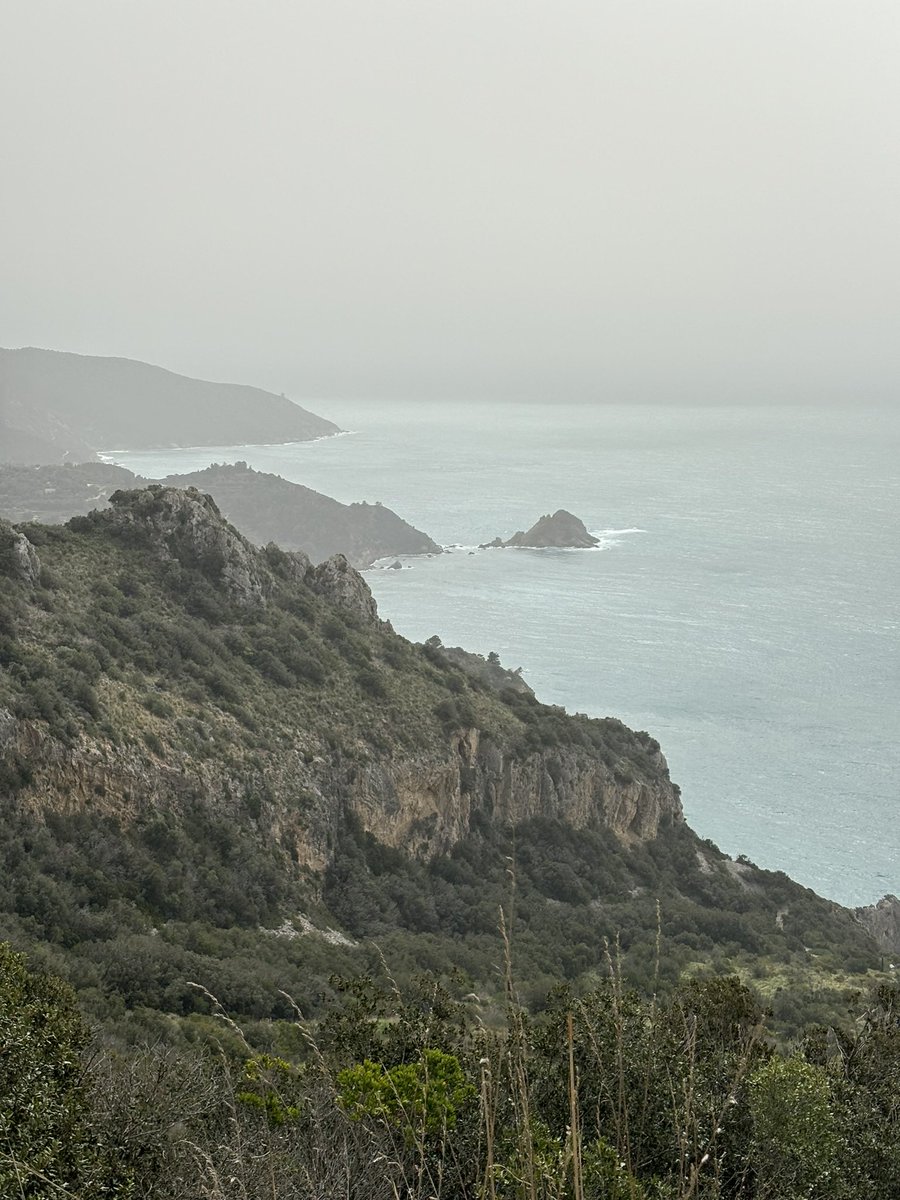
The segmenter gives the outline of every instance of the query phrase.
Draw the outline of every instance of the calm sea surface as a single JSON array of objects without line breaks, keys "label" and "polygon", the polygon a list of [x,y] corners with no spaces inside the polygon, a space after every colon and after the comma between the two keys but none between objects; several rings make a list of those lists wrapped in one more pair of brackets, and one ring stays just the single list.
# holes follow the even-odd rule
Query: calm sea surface
[{"label": "calm sea surface", "polygon": [[[451,549],[440,557],[406,560],[407,569],[366,574],[382,612],[401,633],[419,641],[437,632],[442,640],[484,653],[496,649],[506,665],[520,666],[541,700],[595,715],[612,714],[660,739],[692,826],[731,854],[744,853],[846,904],[869,903],[900,886],[900,417],[885,409],[599,407],[567,405],[433,405],[353,401],[312,404],[352,434],[309,444],[114,454],[115,460],[149,477],[242,459],[345,501],[381,501]],[[561,506],[575,512],[602,541],[594,551],[479,551],[478,543],[515,532]]]}]

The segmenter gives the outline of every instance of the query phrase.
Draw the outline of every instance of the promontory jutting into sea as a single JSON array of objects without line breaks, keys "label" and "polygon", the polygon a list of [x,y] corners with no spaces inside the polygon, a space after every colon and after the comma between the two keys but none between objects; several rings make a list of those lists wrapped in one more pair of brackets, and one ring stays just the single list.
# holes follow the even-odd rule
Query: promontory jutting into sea
[{"label": "promontory jutting into sea", "polygon": [[[353,436],[298,445],[228,447],[115,455],[115,461],[151,478],[239,459],[344,500],[381,501],[449,549],[443,556],[406,558],[403,572],[373,570],[366,576],[386,617],[402,632],[418,640],[433,635],[520,666],[541,699],[595,715],[611,713],[660,739],[694,827],[724,848],[786,872],[843,904],[865,904],[899,887],[900,829],[895,815],[900,744],[885,735],[885,715],[897,711],[900,568],[896,547],[900,489],[896,464],[900,416],[883,408],[599,406],[565,405],[431,406],[358,402],[317,406]],[[599,539],[597,550],[486,552],[477,548],[502,532],[505,538],[559,506],[573,510]]]}]

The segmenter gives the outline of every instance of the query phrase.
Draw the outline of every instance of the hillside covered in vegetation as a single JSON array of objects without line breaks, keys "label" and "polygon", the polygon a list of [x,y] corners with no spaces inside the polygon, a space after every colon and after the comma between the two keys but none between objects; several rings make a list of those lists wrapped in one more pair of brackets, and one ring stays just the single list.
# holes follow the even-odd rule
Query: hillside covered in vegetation
[{"label": "hillside covered in vegetation", "polygon": [[617,722],[568,715],[512,688],[501,691],[449,661],[438,647],[410,645],[379,619],[366,584],[340,556],[314,567],[303,554],[255,548],[222,519],[213,501],[198,492],[153,487],[113,495],[111,508],[57,527],[3,525],[0,555],[0,782],[4,810],[0,932],[75,984],[91,1012],[106,1021],[172,1035],[205,1006],[187,980],[203,982],[240,1018],[263,1022],[289,1016],[280,988],[316,1012],[329,995],[331,974],[376,970],[383,952],[402,978],[424,967],[442,974],[456,970],[484,997],[503,997],[496,964],[500,905],[513,921],[520,986],[535,1002],[558,981],[587,986],[606,972],[607,944],[618,939],[624,972],[638,984],[669,986],[686,974],[735,969],[754,977],[787,1028],[813,1011],[823,1014],[881,960],[874,943],[850,914],[780,875],[731,860],[684,825],[678,794],[656,741]]},{"label": "hillside covered in vegetation", "polygon": [[[131,359],[89,356],[30,347],[0,350],[0,461],[39,462],[82,461],[94,452],[117,448],[135,449],[161,446],[228,445],[309,440],[338,432],[337,426],[285,398],[255,387],[197,380]],[[161,441],[159,429],[167,430]]]},{"label": "hillside covered in vegetation", "polygon": [[[441,546],[382,504],[355,503],[346,505],[306,487],[273,474],[255,471],[242,461],[231,465],[216,464],[189,475],[172,475],[164,481],[168,486],[184,488],[192,486],[212,495],[221,511],[245,536],[260,546],[273,542],[285,549],[302,549],[315,563],[340,552],[359,568],[367,567],[379,559],[400,555],[441,553]],[[14,523],[35,521],[54,525],[108,506],[110,495],[116,490],[137,488],[152,483],[112,463],[91,462],[79,464],[30,466],[0,463],[0,516]]]}]

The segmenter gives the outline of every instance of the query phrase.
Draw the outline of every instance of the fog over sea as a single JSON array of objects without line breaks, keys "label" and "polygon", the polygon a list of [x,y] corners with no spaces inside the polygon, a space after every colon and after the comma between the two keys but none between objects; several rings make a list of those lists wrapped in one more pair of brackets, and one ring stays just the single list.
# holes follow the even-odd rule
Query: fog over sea
[{"label": "fog over sea", "polygon": [[[659,739],[693,827],[732,855],[742,853],[847,905],[870,903],[900,886],[900,415],[885,408],[735,407],[439,404],[310,401],[308,406],[353,433],[313,443],[113,454],[115,461],[152,478],[240,459],[345,501],[381,501],[451,550],[440,557],[403,560],[407,569],[366,573],[383,615],[415,641],[438,633],[444,642],[485,653],[496,649],[507,666],[519,666],[541,700],[593,715],[613,715]],[[529,527],[540,515],[563,507],[577,514],[602,542],[592,551],[477,550],[478,544]]]}]

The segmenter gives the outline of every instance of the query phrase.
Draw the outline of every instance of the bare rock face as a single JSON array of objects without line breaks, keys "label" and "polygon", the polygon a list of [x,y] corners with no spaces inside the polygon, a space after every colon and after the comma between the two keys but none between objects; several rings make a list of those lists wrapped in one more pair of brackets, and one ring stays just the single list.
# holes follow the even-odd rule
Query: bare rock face
[{"label": "bare rock face", "polygon": [[595,755],[576,748],[563,748],[520,756],[473,729],[459,731],[453,738],[447,757],[424,756],[372,762],[339,785],[345,803],[365,830],[383,843],[426,857],[449,850],[473,829],[473,819],[480,816],[499,823],[517,823],[539,817],[559,819],[576,828],[610,828],[626,845],[653,839],[663,828],[684,820],[678,789],[670,781],[664,757],[658,752],[652,772],[626,780],[620,778]]},{"label": "bare rock face", "polygon": [[17,730],[17,722],[14,716],[8,709],[0,707],[0,753],[6,752],[4,751],[15,742]]},{"label": "bare rock face", "polygon": [[115,492],[110,498],[111,508],[96,516],[122,534],[137,538],[144,537],[163,556],[200,569],[237,603],[249,606],[264,603],[265,575],[261,568],[259,552],[223,519],[213,499],[192,488],[185,490],[155,485],[145,489]]},{"label": "bare rock face", "polygon": [[273,542],[269,542],[265,547],[265,555],[270,567],[275,561],[280,565],[282,573],[288,581],[294,584],[306,584],[313,566],[307,554],[300,550],[287,551]]},{"label": "bare rock face", "polygon": [[0,520],[0,573],[8,574],[32,587],[36,586],[40,579],[41,565],[37,553],[27,537],[6,521]]},{"label": "bare rock face", "polygon": [[599,539],[590,534],[582,521],[571,513],[561,509],[552,514],[545,514],[526,532],[519,531],[506,541],[496,538],[490,543],[485,544],[482,548],[506,548],[511,547],[534,548],[592,548],[598,544]]},{"label": "bare rock face", "polygon": [[[563,821],[577,829],[610,828],[624,844],[638,844],[683,821],[680,797],[660,753],[625,779],[588,749],[567,746],[524,754],[469,727],[451,735],[443,747],[417,753],[369,754],[361,760],[315,753],[300,730],[296,745],[280,747],[267,755],[264,780],[270,797],[258,835],[314,876],[327,869],[347,815],[384,844],[424,859],[441,854],[487,823],[514,824],[541,817]],[[141,747],[124,747],[90,735],[69,747],[48,736],[37,721],[17,721],[0,709],[0,752],[17,751],[32,767],[35,782],[19,795],[22,806],[33,813],[90,811],[113,815],[126,826],[141,813],[179,813],[199,796],[214,812],[231,814],[236,824],[246,820],[241,798],[263,785],[263,777],[217,758],[198,762],[195,756],[171,749],[164,761]]]},{"label": "bare rock face", "polygon": [[378,618],[377,605],[369,587],[359,572],[354,569],[343,554],[336,554],[312,569],[306,580],[314,590],[340,607],[350,612],[368,625],[388,626]]},{"label": "bare rock face", "polygon": [[871,935],[880,948],[889,954],[900,957],[900,898],[892,894],[887,894],[874,905],[857,908],[854,913],[857,919]]}]

